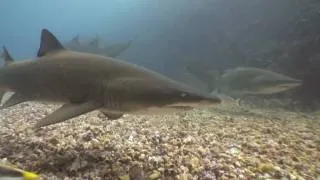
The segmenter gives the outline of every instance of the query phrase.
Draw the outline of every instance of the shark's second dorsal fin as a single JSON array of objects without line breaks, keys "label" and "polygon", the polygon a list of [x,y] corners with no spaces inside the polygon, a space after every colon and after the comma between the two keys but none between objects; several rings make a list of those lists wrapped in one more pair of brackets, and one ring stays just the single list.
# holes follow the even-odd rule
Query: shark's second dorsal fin
[{"label": "shark's second dorsal fin", "polygon": [[5,62],[5,66],[9,65],[9,64],[13,63],[14,60],[10,54],[5,46],[3,46],[3,52],[2,56],[3,56]]},{"label": "shark's second dorsal fin", "polygon": [[39,49],[37,55],[39,57],[44,56],[48,54],[62,50],[64,50],[65,49],[59,41],[51,32],[46,29],[42,29],[41,36],[40,48]]}]

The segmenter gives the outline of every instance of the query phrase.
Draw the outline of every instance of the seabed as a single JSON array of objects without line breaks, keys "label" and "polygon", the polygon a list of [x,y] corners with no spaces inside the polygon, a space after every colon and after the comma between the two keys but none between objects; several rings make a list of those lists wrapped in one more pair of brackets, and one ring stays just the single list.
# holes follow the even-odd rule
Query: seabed
[{"label": "seabed", "polygon": [[0,111],[0,158],[3,163],[8,163],[25,170],[38,172],[43,179],[119,179],[123,180],[158,179],[176,179],[180,180],[197,179],[284,179],[320,179],[320,118],[315,114],[307,114],[277,109],[254,108],[226,103],[211,108],[201,109],[169,115],[139,116],[127,115],[120,119],[111,121],[107,120],[97,111],[92,112],[62,123],[46,127],[36,131],[31,129],[35,122],[59,106],[37,103],[23,103]]}]

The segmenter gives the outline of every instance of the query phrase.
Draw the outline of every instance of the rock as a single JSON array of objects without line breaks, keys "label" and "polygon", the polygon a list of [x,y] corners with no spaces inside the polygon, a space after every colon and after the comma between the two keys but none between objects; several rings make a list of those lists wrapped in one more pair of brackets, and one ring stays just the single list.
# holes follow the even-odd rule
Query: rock
[{"label": "rock", "polygon": [[144,174],[143,168],[138,164],[133,165],[131,168],[130,166],[129,173],[130,180],[143,180],[145,179]]},{"label": "rock", "polygon": [[122,175],[124,176],[119,176],[119,180],[130,180],[129,175]]},{"label": "rock", "polygon": [[201,165],[200,166],[200,161],[197,157],[193,157],[189,160],[187,160],[187,164],[189,168],[190,172],[192,172],[199,168]]},{"label": "rock", "polygon": [[155,171],[149,176],[149,180],[155,180],[159,178],[160,178],[161,174],[159,173],[161,172]]},{"label": "rock", "polygon": [[273,164],[269,163],[261,163],[263,164],[259,164],[258,169],[259,171],[263,173],[267,173],[273,171],[274,171],[274,167]]},{"label": "rock", "polygon": [[188,180],[188,175],[184,173],[182,174],[177,175],[176,179],[179,180]]}]

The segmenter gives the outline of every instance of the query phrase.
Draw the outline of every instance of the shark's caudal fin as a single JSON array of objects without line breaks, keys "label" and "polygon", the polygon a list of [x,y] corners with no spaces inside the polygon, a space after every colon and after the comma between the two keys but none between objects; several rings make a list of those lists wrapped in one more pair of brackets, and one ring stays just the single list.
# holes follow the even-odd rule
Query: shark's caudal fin
[{"label": "shark's caudal fin", "polygon": [[218,81],[220,78],[220,74],[218,71],[212,70],[204,70],[197,67],[195,67],[192,65],[186,65],[184,68],[187,72],[193,75],[198,79],[207,85],[208,89],[208,92],[211,92],[218,88],[217,85]]},{"label": "shark's caudal fin", "polygon": [[96,37],[94,39],[89,42],[89,45],[95,48],[98,48],[99,46],[99,39],[100,38]]},{"label": "shark's caudal fin", "polygon": [[70,43],[75,44],[80,44],[79,37],[79,35],[77,35],[73,38],[72,39],[70,42]]},{"label": "shark's caudal fin", "polygon": [[63,50],[65,50],[65,49],[61,43],[59,41],[51,32],[46,29],[42,29],[41,36],[41,38],[40,47],[37,54],[38,57],[44,56],[51,53]]},{"label": "shark's caudal fin", "polygon": [[5,46],[3,46],[3,50],[2,57],[3,57],[5,62],[5,66],[6,66],[14,62],[14,60],[10,54]]},{"label": "shark's caudal fin", "polygon": [[37,122],[34,128],[36,129],[53,124],[59,123],[64,121],[86,113],[90,112],[99,108],[100,108],[98,105],[92,102],[83,102],[85,103],[77,104],[65,104],[51,114],[50,114],[44,118]]},{"label": "shark's caudal fin", "polygon": [[106,51],[109,57],[116,57],[118,56],[127,49],[131,46],[132,42],[132,40],[126,43],[122,43],[110,45],[106,47],[105,46],[105,51]]}]

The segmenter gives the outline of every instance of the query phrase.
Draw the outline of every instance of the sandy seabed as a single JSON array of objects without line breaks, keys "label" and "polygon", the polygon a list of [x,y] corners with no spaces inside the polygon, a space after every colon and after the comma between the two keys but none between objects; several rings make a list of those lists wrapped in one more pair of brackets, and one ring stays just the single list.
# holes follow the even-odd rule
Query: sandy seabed
[{"label": "sandy seabed", "polygon": [[98,110],[62,123],[46,127],[36,131],[31,129],[37,120],[52,112],[58,106],[36,103],[24,103],[7,109],[0,111],[0,159],[4,162],[26,170],[38,172],[42,179],[119,179],[123,180],[162,179],[176,179],[180,180],[199,179],[289,179],[320,179],[320,118],[316,115],[278,110],[255,109],[246,107],[227,104],[222,104],[209,109],[201,109],[169,115],[140,116],[126,115],[120,119],[111,121],[104,119]]}]

